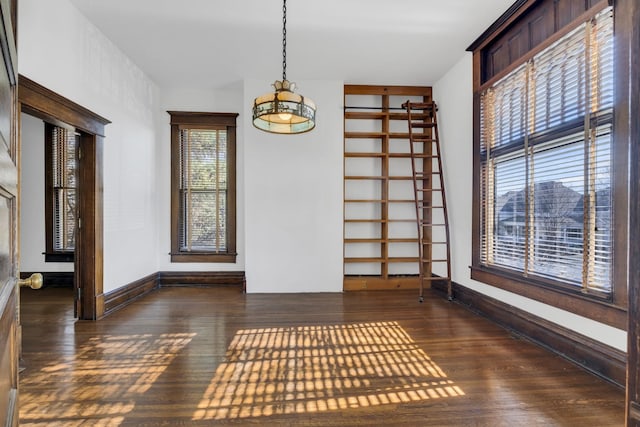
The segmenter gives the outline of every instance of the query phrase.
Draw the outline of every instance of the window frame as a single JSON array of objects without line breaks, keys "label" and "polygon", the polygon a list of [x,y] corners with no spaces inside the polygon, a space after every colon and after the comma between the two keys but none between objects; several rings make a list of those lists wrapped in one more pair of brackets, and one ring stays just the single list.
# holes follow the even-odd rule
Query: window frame
[{"label": "window frame", "polygon": [[[519,2],[494,24],[469,48],[473,53],[473,120],[474,137],[473,172],[472,255],[471,278],[476,280],[621,329],[627,329],[627,308],[628,302],[627,279],[627,243],[628,173],[628,146],[624,132],[618,132],[626,111],[625,101],[628,97],[622,83],[626,65],[620,59],[618,43],[614,47],[614,61],[615,65],[614,86],[612,168],[613,249],[612,258],[612,289],[610,297],[583,294],[580,290],[564,286],[558,286],[558,282],[537,278],[525,277],[520,273],[499,267],[482,265],[481,260],[482,231],[481,226],[481,173],[482,169],[480,135],[481,122],[480,111],[481,93],[497,81],[588,20],[595,16],[610,4],[607,0],[590,2],[591,7],[565,25],[555,29],[544,41],[532,46],[524,53],[512,59],[508,65],[501,64],[501,68],[495,72],[487,71],[488,55],[495,53],[498,49],[497,45],[504,42],[522,26],[526,29],[545,12],[558,5],[551,0]],[[614,6],[614,38],[621,27]]]},{"label": "window frame", "polygon": [[[76,130],[68,125],[54,124],[44,121],[45,134],[44,141],[45,147],[44,151],[45,171],[45,250],[45,262],[56,262],[73,263],[75,258],[75,250],[59,250],[54,248],[54,236],[57,227],[54,214],[54,186],[53,149],[54,144],[53,135],[54,128],[64,129],[75,134]],[[79,150],[80,138],[76,134],[76,150]],[[78,202],[78,186],[76,182],[76,207]],[[76,181],[77,176],[79,163],[76,157]],[[77,215],[77,206],[76,208],[76,217]]]},{"label": "window frame", "polygon": [[[235,263],[237,258],[236,245],[236,119],[239,113],[186,112],[180,111],[167,111],[170,115],[171,139],[171,249],[170,256],[171,262]],[[213,253],[208,251],[186,251],[180,250],[180,159],[180,131],[187,128],[219,130],[222,126],[227,131],[227,222],[226,226],[227,232],[227,245],[226,252]]]}]

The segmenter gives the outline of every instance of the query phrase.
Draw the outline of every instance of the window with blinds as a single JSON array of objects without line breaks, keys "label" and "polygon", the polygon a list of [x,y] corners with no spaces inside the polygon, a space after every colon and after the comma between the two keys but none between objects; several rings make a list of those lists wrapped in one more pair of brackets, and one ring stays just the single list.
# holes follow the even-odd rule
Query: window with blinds
[{"label": "window with blinds", "polygon": [[227,170],[227,140],[226,129],[182,129],[179,134],[180,142],[180,211],[179,251],[195,251],[219,253],[225,253],[227,249],[227,230],[226,226],[228,177]]},{"label": "window with blinds", "polygon": [[78,161],[77,156],[78,138],[74,130],[47,124],[44,129],[47,135],[45,139],[46,148],[45,153],[45,171],[48,185],[45,200],[46,209],[47,235],[46,240],[47,244],[46,261],[72,261],[73,257],[67,256],[75,250],[76,230],[77,170]]},{"label": "window with blinds", "polygon": [[169,112],[171,116],[172,140],[172,242],[171,261],[176,262],[234,262],[236,257],[235,242],[235,133],[237,113],[207,113]]},{"label": "window with blinds", "polygon": [[614,74],[613,65],[613,11],[607,8],[521,65],[480,94],[480,263],[485,266],[497,267],[588,293],[607,296],[612,290],[612,139]]}]

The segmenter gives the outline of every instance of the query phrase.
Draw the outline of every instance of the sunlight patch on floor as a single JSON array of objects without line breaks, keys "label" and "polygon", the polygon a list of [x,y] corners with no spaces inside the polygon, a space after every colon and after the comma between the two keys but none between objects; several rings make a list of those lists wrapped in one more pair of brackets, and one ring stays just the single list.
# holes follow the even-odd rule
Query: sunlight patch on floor
[{"label": "sunlight patch on floor", "polygon": [[397,322],[375,322],[346,325],[330,325],[242,330],[235,335],[228,349],[225,362],[220,364],[194,415],[192,420],[234,419],[285,414],[301,414],[343,409],[373,407],[460,396],[465,395],[411,338]]},{"label": "sunlight patch on floor", "polygon": [[[36,372],[25,371],[20,380],[20,425],[32,427],[41,426],[83,426],[114,427],[119,426],[134,408],[136,399],[150,389],[180,351],[192,341],[196,333],[171,334],[111,335],[91,338],[74,353],[55,361]],[[29,393],[30,384],[42,389],[43,384],[50,384],[50,393]]]}]

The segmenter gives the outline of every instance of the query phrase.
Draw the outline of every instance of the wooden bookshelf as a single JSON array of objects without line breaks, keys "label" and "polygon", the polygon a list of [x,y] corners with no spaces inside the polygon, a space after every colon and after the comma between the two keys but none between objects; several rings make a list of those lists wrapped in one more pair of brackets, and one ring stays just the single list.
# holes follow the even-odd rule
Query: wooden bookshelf
[{"label": "wooden bookshelf", "polygon": [[[412,289],[418,287],[418,261],[415,214],[406,112],[400,108],[405,101],[420,102],[432,101],[432,87],[350,85],[345,85],[344,94],[344,290]],[[428,170],[431,158],[424,154],[424,171]],[[430,176],[423,181],[423,188],[430,188]],[[429,141],[430,131],[427,126],[425,130],[425,141]],[[429,197],[426,191],[425,199]]]}]

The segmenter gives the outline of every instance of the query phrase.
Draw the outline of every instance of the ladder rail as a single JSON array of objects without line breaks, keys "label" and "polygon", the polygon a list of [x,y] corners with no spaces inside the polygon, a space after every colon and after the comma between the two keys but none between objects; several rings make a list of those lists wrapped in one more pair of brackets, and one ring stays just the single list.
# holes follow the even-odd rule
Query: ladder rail
[{"label": "ladder rail", "polygon": [[[448,299],[452,300],[452,281],[450,245],[450,237],[449,220],[447,208],[446,197],[444,189],[444,171],[442,165],[442,158],[437,125],[433,129],[437,156],[437,160],[439,172],[440,188],[443,190],[440,192],[444,219],[445,236],[446,246],[447,272],[447,295]],[[434,123],[437,123],[437,117],[436,119],[437,109],[433,108],[433,119]]]},{"label": "ladder rail", "polygon": [[[408,125],[411,165],[413,183],[417,232],[419,271],[420,303],[424,297],[424,284],[425,280],[431,281],[436,280],[432,277],[425,278],[425,263],[429,262],[433,266],[433,252],[428,261],[424,256],[424,247],[432,242],[425,242],[425,228],[429,227],[432,232],[434,226],[444,226],[446,256],[444,260],[437,260],[437,262],[446,262],[447,274],[446,280],[447,284],[447,298],[452,301],[451,260],[449,222],[446,202],[442,156],[439,140],[437,121],[437,108],[435,102],[421,103],[413,103],[408,99],[402,106],[406,109]],[[423,163],[421,172],[417,172],[416,160],[420,159],[425,160],[427,152],[430,159],[436,158],[438,171],[426,174]],[[418,179],[424,180],[427,175],[435,176],[436,172],[439,177],[440,189],[434,189],[432,180],[430,188],[418,187]],[[431,122],[427,123],[413,123],[412,110],[421,110],[423,117],[425,110],[429,111]],[[440,192],[442,202],[437,206],[433,206],[433,200],[429,200],[429,203],[424,203],[424,196]],[[444,219],[443,224],[434,224],[433,209],[442,209]],[[416,142],[423,144],[423,153],[417,155],[415,146]],[[429,212],[429,221],[423,219],[425,209]],[[431,129],[430,138],[425,135],[424,129]],[[414,133],[414,127],[423,129],[421,133]],[[429,233],[431,239],[433,239],[433,233]],[[436,152],[433,156],[434,144]]]},{"label": "ladder rail", "polygon": [[414,142],[412,122],[412,113],[409,100],[403,107],[406,106],[409,136],[410,154],[413,187],[414,191],[415,209],[417,231],[418,253],[419,275],[419,298],[422,303],[424,292],[424,248],[422,243],[423,241],[423,228],[421,224],[420,206],[418,202],[423,197],[419,197],[419,191],[416,176],[416,160]]}]

